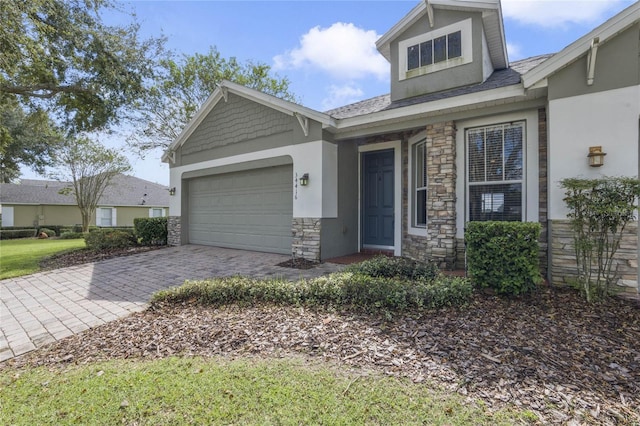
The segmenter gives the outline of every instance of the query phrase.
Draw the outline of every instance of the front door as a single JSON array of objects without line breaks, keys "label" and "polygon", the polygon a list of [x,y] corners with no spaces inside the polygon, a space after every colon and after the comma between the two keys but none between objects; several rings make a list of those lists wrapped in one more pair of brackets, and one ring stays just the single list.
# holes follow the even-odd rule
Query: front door
[{"label": "front door", "polygon": [[394,246],[394,150],[366,152],[362,154],[362,243],[364,247],[390,248]]}]

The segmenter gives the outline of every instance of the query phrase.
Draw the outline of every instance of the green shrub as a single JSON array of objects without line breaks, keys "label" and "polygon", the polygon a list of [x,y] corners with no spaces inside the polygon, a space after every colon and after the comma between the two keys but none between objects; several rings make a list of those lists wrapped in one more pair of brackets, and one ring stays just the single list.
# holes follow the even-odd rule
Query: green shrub
[{"label": "green shrub", "polygon": [[439,273],[439,269],[435,263],[427,263],[401,257],[378,256],[374,258],[360,263],[351,265],[346,268],[347,272],[359,273],[374,277],[399,277],[413,280],[418,279],[433,280]]},{"label": "green shrub", "polygon": [[54,237],[57,235],[55,231],[53,229],[47,228],[42,227],[41,229],[40,227],[37,233],[38,233],[38,235],[43,232],[49,237]]},{"label": "green shrub", "polygon": [[60,235],[60,239],[77,239],[84,238],[85,234],[81,232],[74,232],[66,231],[68,232],[64,232]]},{"label": "green shrub", "polygon": [[27,229],[4,229],[0,230],[0,239],[10,239],[25,238],[34,237],[36,234],[36,228],[29,228]]},{"label": "green shrub", "polygon": [[62,234],[70,232],[73,232],[73,227],[60,227],[59,231],[59,235],[62,236]]},{"label": "green shrub", "polygon": [[399,278],[375,277],[349,272],[340,272],[328,276],[294,282],[280,279],[262,280],[239,276],[197,281],[187,281],[184,285],[156,293],[153,297],[153,302],[169,302],[174,303],[193,301],[207,305],[221,305],[233,303],[268,303],[290,305],[349,307],[371,312],[383,312],[404,311],[408,309],[435,308],[461,305],[468,302],[473,293],[473,288],[470,282],[464,278],[439,276],[431,281],[423,280],[411,281]]},{"label": "green shrub", "polygon": [[167,225],[167,217],[157,217],[155,218],[134,218],[134,224],[135,232],[138,238],[140,238],[142,245],[166,245],[167,243],[168,230]]},{"label": "green shrub", "polygon": [[490,222],[468,222],[465,234],[467,265],[469,274],[476,285],[483,288],[492,288],[500,294],[514,295],[526,292],[535,288],[542,280],[539,268],[538,253],[539,248],[538,240],[541,230],[540,223],[504,222],[488,221]]},{"label": "green shrub", "polygon": [[132,231],[106,229],[103,229],[83,234],[87,248],[98,251],[110,249],[131,247],[137,245],[137,240]]}]

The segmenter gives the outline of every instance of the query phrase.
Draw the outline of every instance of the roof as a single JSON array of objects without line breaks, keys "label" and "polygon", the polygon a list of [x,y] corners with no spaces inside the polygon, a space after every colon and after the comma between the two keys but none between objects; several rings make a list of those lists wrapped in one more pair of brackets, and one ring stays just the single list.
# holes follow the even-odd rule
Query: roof
[{"label": "roof", "polygon": [[396,39],[399,35],[427,13],[431,22],[433,15],[433,9],[457,10],[475,12],[482,12],[482,18],[491,60],[495,69],[502,69],[508,67],[508,60],[500,0],[421,0],[419,4],[415,7],[376,42],[377,49],[387,60],[391,61],[390,48],[391,42]]},{"label": "roof", "polygon": [[[165,186],[128,175],[117,175],[106,189],[99,202],[100,206],[134,206],[167,207],[169,203],[169,193]],[[50,205],[76,205],[74,195],[65,195],[58,193],[61,189],[71,187],[71,182],[23,179],[19,184],[0,184],[0,204],[27,204]]]},{"label": "roof", "polygon": [[630,6],[614,16],[579,39],[569,45],[554,55],[546,61],[538,65],[523,75],[523,83],[525,88],[529,88],[541,82],[561,69],[569,65],[585,54],[590,49],[592,41],[597,38],[599,43],[603,43],[640,21],[640,2],[635,2]]},{"label": "roof", "polygon": [[484,82],[477,84],[414,97],[400,100],[392,102],[389,94],[379,96],[351,104],[327,111],[324,113],[335,119],[344,119],[418,104],[436,101],[453,97],[514,85],[520,84],[522,75],[534,67],[551,57],[553,55],[548,54],[532,57],[511,63],[509,68],[501,70],[494,71],[490,77]]}]

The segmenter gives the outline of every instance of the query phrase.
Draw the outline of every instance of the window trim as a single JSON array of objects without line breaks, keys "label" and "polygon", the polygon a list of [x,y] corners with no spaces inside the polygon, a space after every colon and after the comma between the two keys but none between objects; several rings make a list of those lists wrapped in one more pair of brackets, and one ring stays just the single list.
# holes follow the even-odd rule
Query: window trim
[{"label": "window trim", "polygon": [[[407,175],[409,190],[408,189],[407,210],[407,230],[408,234],[418,236],[427,236],[428,222],[428,208],[426,209],[425,226],[415,226],[414,217],[415,219],[415,207],[416,197],[415,193],[416,189],[414,186],[415,180],[414,153],[414,146],[423,142],[425,143],[425,154],[427,147],[427,136],[426,132],[422,132],[409,139],[408,144],[408,156]],[[428,188],[429,184],[428,173],[427,174],[427,184],[426,188],[427,192],[427,205],[428,203]]]},{"label": "window trim", "polygon": [[[464,169],[464,190],[465,196],[464,219],[465,223],[470,222],[470,210],[471,206],[470,195],[470,188],[473,186],[482,186],[503,185],[513,183],[519,183],[521,186],[521,222],[526,222],[528,217],[527,198],[527,176],[528,164],[527,165],[528,132],[527,119],[520,119],[518,120],[493,122],[485,124],[465,127],[463,133],[464,155],[465,160]],[[486,181],[470,183],[469,176],[470,155],[468,147],[468,132],[477,129],[484,129],[499,126],[519,124],[520,123],[522,127],[522,175],[520,179],[514,180]]]},{"label": "window trim", "polygon": [[[434,72],[467,64],[473,62],[472,25],[472,18],[467,19],[432,31],[398,42],[398,59],[399,73],[398,77],[400,81]],[[420,50],[420,44],[444,36],[448,39],[448,35],[459,31],[461,32],[461,56],[434,63],[409,70],[408,67],[408,56],[407,51],[410,46],[418,45],[418,50]]]}]

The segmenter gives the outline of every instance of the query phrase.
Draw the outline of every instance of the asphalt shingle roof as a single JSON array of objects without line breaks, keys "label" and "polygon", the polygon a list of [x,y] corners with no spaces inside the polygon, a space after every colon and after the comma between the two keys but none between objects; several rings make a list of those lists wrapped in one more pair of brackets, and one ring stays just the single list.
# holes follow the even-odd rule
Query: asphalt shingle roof
[{"label": "asphalt shingle roof", "polygon": [[[123,175],[117,175],[105,191],[99,202],[103,206],[138,206],[142,205],[164,207],[169,206],[169,193],[165,186],[131,176]],[[43,204],[66,205],[76,205],[74,195],[65,195],[58,193],[62,188],[71,187],[70,183],[57,181],[24,179],[18,184],[0,184],[0,204]]]},{"label": "asphalt shingle roof", "polygon": [[342,119],[365,115],[386,110],[390,110],[407,106],[436,101],[444,99],[509,86],[521,83],[521,75],[525,73],[553,55],[547,54],[524,59],[511,63],[509,68],[501,70],[494,71],[490,77],[484,82],[477,84],[414,97],[400,100],[392,102],[389,94],[382,95],[327,111],[324,113],[336,119]]}]

